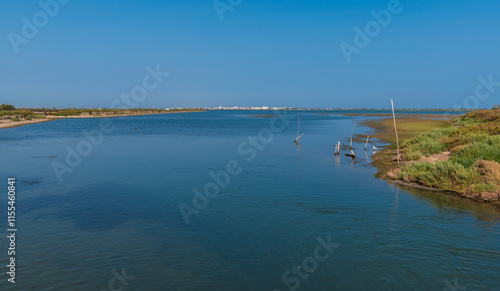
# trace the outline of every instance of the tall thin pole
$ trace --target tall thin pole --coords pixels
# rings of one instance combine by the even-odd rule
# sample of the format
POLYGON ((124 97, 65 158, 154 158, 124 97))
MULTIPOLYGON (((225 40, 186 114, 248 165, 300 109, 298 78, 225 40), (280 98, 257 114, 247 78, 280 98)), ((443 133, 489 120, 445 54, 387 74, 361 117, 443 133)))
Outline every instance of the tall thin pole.
POLYGON ((301 117, 299 113, 297 118, 298 120, 298 129, 297 136, 299 136, 300 132, 300 125, 301 117))
POLYGON ((300 137, 304 135, 305 134, 300 135, 300 125, 301 117, 299 113, 297 118, 298 120, 298 126, 297 137, 294 142, 298 145, 296 146, 299 146, 298 142, 300 137))
POLYGON ((350 142, 350 147, 352 151, 352 139, 353 133, 357 123, 357 120, 356 120, 352 130, 350 142))
POLYGON ((397 147, 397 156, 398 168, 399 166, 399 147, 398 134, 396 125, 396 121, 394 108, 393 99, 391 99, 392 112, 393 114, 394 127, 396 135, 397 147))

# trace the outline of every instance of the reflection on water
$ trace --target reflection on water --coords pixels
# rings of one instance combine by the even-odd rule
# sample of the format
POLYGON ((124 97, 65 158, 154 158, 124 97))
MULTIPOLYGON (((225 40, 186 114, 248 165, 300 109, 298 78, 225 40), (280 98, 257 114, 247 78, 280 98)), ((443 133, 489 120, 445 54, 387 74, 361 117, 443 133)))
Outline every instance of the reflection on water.
POLYGON ((390 182, 388 182, 391 188, 402 189, 411 194, 412 196, 424 198, 438 208, 445 210, 451 208, 455 210, 466 210, 469 214, 473 214, 481 217, 490 216, 490 220, 500 223, 500 209, 492 204, 484 203, 461 197, 456 194, 436 191, 432 191, 415 188, 403 185, 396 185, 390 182))
POLYGON ((397 190, 402 189, 413 196, 423 198, 442 211, 450 211, 450 207, 454 213, 460 213, 459 209, 465 211, 461 213, 469 215, 474 215, 479 220, 497 225, 500 224, 500 209, 497 207, 491 204, 475 201, 461 197, 456 194, 443 192, 425 190, 402 185, 396 185, 388 181, 391 189, 396 188, 397 190))

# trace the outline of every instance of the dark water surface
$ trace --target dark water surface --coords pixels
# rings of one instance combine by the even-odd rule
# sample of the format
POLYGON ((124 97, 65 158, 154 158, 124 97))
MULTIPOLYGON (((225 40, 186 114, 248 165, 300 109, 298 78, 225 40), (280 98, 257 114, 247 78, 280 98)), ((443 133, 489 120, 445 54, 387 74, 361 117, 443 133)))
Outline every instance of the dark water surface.
MULTIPOLYGON (((223 290, 319 290, 500 290, 500 212, 492 207, 447 195, 401 188, 373 177, 376 171, 370 164, 371 149, 364 155, 364 144, 354 144, 359 159, 352 163, 348 157, 333 158, 334 144, 339 140, 347 144, 355 119, 361 122, 364 118, 302 112, 300 150, 293 142, 297 133, 297 112, 286 112, 279 118, 253 116, 269 112, 214 111, 104 119, 69 119, 0 130, 0 187, 4 188, 0 250, 0 290, 223 290), (7 177, 16 177, 17 184, 16 285, 7 282, 7 177), (95 133, 103 122, 109 122, 110 131, 94 144, 86 142, 85 132, 95 133), (59 180, 53 168, 54 164, 68 167, 59 180), (65 159, 72 150, 85 154, 80 158, 65 159), (203 192, 206 185, 211 197, 198 195, 193 204, 196 191, 203 192), (195 211, 186 220, 179 207, 195 211), (234 175, 226 176, 228 163, 234 175)), ((371 129, 357 126, 355 134, 369 133, 371 129)))

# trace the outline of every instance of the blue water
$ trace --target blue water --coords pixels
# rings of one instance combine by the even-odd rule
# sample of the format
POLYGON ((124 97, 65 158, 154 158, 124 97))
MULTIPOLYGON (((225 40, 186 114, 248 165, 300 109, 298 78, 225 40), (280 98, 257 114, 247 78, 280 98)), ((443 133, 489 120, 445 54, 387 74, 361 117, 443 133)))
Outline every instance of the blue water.
MULTIPOLYGON (((273 112, 253 111, 210 111, 204 112, 103 119, 69 119, 0 130, 0 187, 5 187, 3 203, 7 209, 7 177, 15 177, 17 186, 16 285, 9 283, 6 266, 0 273, 0 290, 114 290, 227 290, 466 290, 500 290, 500 211, 490 206, 445 194, 402 188, 374 178, 376 170, 369 164, 373 149, 365 153, 363 143, 355 143, 356 162, 342 155, 337 161, 333 154, 336 141, 347 143, 356 118, 356 134, 369 134, 371 129, 358 125, 367 117, 352 117, 308 111, 301 112, 300 149, 293 142, 297 134, 297 112, 286 111, 277 118, 254 116, 273 112), (97 144, 89 143, 84 131, 98 130, 103 122, 109 122, 110 129, 97 144), (197 200, 198 209, 192 202, 196 191, 204 192, 206 184, 219 187, 219 195, 197 200), (78 152, 79 147, 84 156, 72 166, 67 163, 68 150, 78 152), (182 204, 196 211, 185 220, 179 208, 182 204), (58 178, 53 168, 56 163, 70 168, 58 178), (227 178, 221 171, 227 172, 228 163, 234 173, 227 178), (221 177, 220 186, 214 181, 211 172, 221 177), (252 146, 248 137, 257 137, 257 146, 252 146)), ((0 266, 8 265, 6 223, 1 223, 0 266)), ((7 221, 6 210, 0 212, 0 221, 7 221)), ((382 141, 374 141, 374 145, 383 146, 382 141)))

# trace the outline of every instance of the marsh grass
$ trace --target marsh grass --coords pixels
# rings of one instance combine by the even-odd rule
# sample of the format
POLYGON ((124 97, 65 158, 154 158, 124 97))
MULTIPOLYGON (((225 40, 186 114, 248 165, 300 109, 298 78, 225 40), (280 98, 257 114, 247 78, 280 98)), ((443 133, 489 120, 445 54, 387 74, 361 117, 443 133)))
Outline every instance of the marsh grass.
POLYGON ((404 153, 405 158, 408 160, 418 160, 422 155, 429 156, 429 155, 439 153, 445 150, 449 145, 446 141, 442 140, 448 136, 455 131, 455 128, 438 128, 422 134, 416 137, 408 139, 404 142, 402 146, 404 153), (421 155, 417 157, 417 153, 420 153, 421 155))
POLYGON ((500 144, 489 144, 485 142, 476 142, 467 146, 453 154, 450 160, 457 163, 461 164, 466 167, 472 167, 478 160, 482 160, 493 161, 500 163, 500 144))
POLYGON ((438 161, 434 163, 429 163, 421 161, 408 163, 398 174, 398 179, 421 184, 438 189, 461 193, 470 198, 486 201, 498 201, 500 196, 500 110, 481 110, 470 112, 458 119, 453 120, 455 127, 435 129, 406 140, 402 146, 404 158, 408 161, 417 161, 423 156, 427 156, 449 150, 451 154, 450 160, 444 161, 438 161), (486 167, 490 170, 485 171, 486 167))
POLYGON ((419 162, 411 163, 400 172, 398 178, 410 182, 414 182, 442 190, 463 193, 467 187, 473 184, 480 176, 479 172, 474 168, 467 168, 458 163, 450 161, 445 161, 443 162, 439 161, 435 163, 419 162))
POLYGON ((403 154, 404 161, 405 160, 416 160, 420 159, 423 155, 423 153, 419 150, 411 149, 407 149, 403 154))

